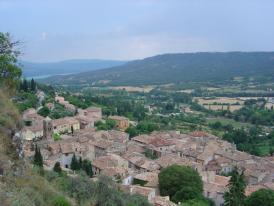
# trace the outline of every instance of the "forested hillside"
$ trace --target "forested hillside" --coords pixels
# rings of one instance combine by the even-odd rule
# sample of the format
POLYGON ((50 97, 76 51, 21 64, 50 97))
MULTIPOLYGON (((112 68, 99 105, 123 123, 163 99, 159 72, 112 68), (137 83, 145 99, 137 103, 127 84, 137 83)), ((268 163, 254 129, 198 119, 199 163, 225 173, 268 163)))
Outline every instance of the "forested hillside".
POLYGON ((252 77, 256 78, 263 77, 272 77, 274 73, 274 52, 238 52, 216 53, 206 53, 166 54, 129 62, 121 66, 90 72, 73 75, 52 77, 42 81, 49 83, 62 84, 89 84, 128 85, 145 85, 173 83, 196 81, 197 82, 204 82, 211 81, 222 82, 226 80, 230 80, 235 77, 252 77))

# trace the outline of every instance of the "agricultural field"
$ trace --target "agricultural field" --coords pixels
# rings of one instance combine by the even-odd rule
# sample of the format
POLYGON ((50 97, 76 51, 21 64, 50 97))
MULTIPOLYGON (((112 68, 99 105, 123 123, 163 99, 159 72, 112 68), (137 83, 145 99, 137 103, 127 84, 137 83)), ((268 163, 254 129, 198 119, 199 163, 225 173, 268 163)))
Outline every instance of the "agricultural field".
POLYGON ((216 111, 217 110, 229 110, 232 112, 240 109, 244 106, 244 102, 246 102, 240 98, 219 97, 217 98, 208 98, 196 97, 192 99, 197 102, 199 104, 207 109, 216 111))
POLYGON ((152 86, 146 86, 142 87, 126 86, 118 86, 116 87, 110 87, 110 89, 117 90, 123 90, 129 92, 141 92, 148 93, 156 87, 152 86))

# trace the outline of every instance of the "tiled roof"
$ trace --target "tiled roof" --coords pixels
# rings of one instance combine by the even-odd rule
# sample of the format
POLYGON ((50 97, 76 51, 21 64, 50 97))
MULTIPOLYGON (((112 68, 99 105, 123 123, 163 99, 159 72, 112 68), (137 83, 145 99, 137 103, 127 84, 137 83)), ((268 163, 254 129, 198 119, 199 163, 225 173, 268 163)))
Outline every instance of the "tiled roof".
POLYGON ((61 148, 61 152, 64 154, 71 153, 75 152, 74 151, 71 143, 60 143, 61 148))
POLYGON ((107 118, 114 120, 121 121, 126 120, 124 121, 129 121, 129 119, 125 117, 121 116, 110 116, 107 118))

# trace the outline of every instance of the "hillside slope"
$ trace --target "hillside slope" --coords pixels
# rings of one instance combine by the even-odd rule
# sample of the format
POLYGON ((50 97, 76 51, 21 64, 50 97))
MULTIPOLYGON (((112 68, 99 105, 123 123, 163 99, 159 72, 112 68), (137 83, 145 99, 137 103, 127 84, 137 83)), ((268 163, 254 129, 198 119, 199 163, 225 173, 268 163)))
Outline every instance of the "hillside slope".
POLYGON ((119 85, 133 85, 156 84, 176 83, 186 81, 196 81, 200 82, 211 81, 219 81, 219 82, 231 79, 232 77, 243 76, 257 77, 260 76, 269 76, 274 74, 274 52, 238 52, 216 53, 210 53, 207 52, 203 53, 170 54, 159 55, 141 60, 132 61, 120 66, 91 72, 87 72, 74 75, 61 76, 57 76, 45 79, 44 82, 55 84, 67 84, 74 85, 85 84, 92 85, 96 84, 119 85))
POLYGON ((86 59, 76 59, 74 60, 68 60, 59 62, 45 63, 36 63, 24 61, 19 62, 22 66, 23 75, 28 78, 29 77, 37 77, 53 75, 64 74, 79 73, 81 72, 92 71, 105 68, 123 65, 125 63, 124 61, 108 60, 86 59))

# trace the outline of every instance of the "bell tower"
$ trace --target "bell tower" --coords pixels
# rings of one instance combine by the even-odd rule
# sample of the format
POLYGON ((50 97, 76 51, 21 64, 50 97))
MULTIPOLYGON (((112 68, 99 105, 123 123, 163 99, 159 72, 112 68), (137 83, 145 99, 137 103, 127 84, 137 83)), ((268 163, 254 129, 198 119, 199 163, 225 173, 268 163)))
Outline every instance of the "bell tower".
POLYGON ((43 122, 43 135, 44 139, 51 139, 53 134, 53 128, 51 120, 49 117, 46 117, 44 121, 43 122))

